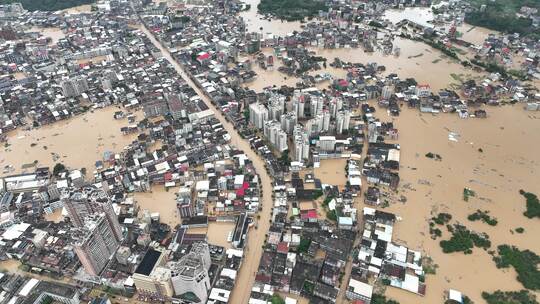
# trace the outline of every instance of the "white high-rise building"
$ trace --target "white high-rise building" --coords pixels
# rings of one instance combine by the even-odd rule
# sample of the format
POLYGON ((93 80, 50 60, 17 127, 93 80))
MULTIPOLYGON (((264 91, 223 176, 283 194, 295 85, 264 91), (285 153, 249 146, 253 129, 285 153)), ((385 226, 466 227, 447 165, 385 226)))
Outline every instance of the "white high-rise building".
POLYGON ((273 146, 281 152, 288 149, 287 138, 287 134, 281 129, 281 125, 279 122, 272 120, 274 121, 267 121, 264 125, 264 134, 266 138, 270 141, 273 146))
POLYGON ((280 119, 284 112, 285 102, 285 96, 273 92, 269 99, 269 107, 268 105, 269 111, 269 115, 268 119, 271 120, 280 120, 280 119))
POLYGON ((208 273, 211 264, 208 246, 206 243, 195 243, 190 252, 184 256, 177 262, 169 262, 167 266, 171 269, 171 280, 175 295, 180 296, 190 292, 194 294, 200 301, 197 303, 206 303, 209 290, 211 289, 211 285, 208 273))
POLYGON ((339 134, 343 134, 344 129, 345 130, 349 130, 349 126, 351 122, 351 111, 347 110, 341 110, 343 111, 339 111, 336 117, 336 133, 339 134))
POLYGON ((326 132, 327 131, 330 129, 330 122, 331 116, 328 110, 323 110, 322 114, 322 118, 323 122, 322 131, 326 132))
POLYGON ((316 95, 311 95, 310 98, 310 107, 311 117, 315 117, 322 112, 324 104, 324 99, 322 96, 316 95))
POLYGON ((320 136, 319 138, 318 145, 321 151, 330 152, 335 150, 335 145, 336 141, 335 136, 320 136))
POLYGON ((320 115, 307 121, 306 126, 306 130, 308 134, 309 137, 319 134, 323 129, 323 117, 324 116, 320 115))
POLYGON ((289 112, 284 114, 280 117, 281 125, 282 130, 288 134, 292 134, 293 131, 297 123, 297 117, 295 113, 293 112, 289 112))
POLYGON ((301 161, 309 159, 309 153, 310 149, 309 144, 309 140, 306 132, 301 125, 297 125, 294 129, 294 143, 295 149, 293 157, 294 162, 295 161, 301 161))
POLYGON ((292 98, 293 110, 296 114, 298 118, 304 118, 305 116, 304 112, 305 110, 305 95, 304 95, 298 90, 296 90, 292 98))
POLYGON ((253 125, 259 129, 263 128, 264 124, 268 119, 268 110, 264 105, 257 102, 257 103, 250 104, 249 108, 250 114, 250 121, 253 125))
POLYGON ((336 117, 336 133, 339 134, 343 134, 343 130, 348 130, 350 126, 350 122, 351 112, 348 110, 343 110, 339 112, 338 113, 336 117))
POLYGON ((343 105, 343 100, 340 98, 334 97, 330 102, 330 113, 332 118, 335 118, 337 114, 338 111, 342 109, 343 105))

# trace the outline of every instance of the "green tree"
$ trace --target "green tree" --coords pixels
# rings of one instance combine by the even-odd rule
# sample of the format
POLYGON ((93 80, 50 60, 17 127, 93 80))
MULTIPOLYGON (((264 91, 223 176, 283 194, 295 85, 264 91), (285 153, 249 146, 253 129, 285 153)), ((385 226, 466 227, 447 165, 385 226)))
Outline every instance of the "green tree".
POLYGON ((540 262, 540 256, 529 250, 521 250, 516 247, 507 245, 499 245, 498 250, 499 256, 493 258, 498 268, 507 268, 511 266, 515 269, 518 275, 517 279, 525 288, 533 290, 540 290, 540 271, 537 269, 540 262))
POLYGON ((539 304, 536 300, 536 296, 532 294, 525 290, 517 291, 502 291, 498 290, 492 293, 482 292, 482 298, 489 304, 539 304))
POLYGON ((66 170, 66 168, 62 163, 58 163, 54 166, 53 171, 53 175, 57 176, 60 173, 66 170))
POLYGON ((534 217, 540 218, 540 201, 537 196, 537 195, 534 194, 529 192, 525 192, 524 190, 520 190, 520 194, 525 197, 526 201, 526 210, 524 213, 525 216, 529 218, 536 218, 534 217))
POLYGON ((387 299, 386 296, 378 294, 374 294, 372 295, 371 304, 398 304, 400 303, 396 301, 391 299, 387 299))

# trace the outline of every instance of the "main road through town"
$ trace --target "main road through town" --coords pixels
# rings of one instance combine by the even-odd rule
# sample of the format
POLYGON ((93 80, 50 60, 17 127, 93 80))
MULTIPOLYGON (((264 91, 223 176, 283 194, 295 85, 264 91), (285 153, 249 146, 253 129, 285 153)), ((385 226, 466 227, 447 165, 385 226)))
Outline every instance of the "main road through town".
POLYGON ((260 178, 263 196, 261 203, 263 210, 259 212, 260 216, 257 220, 257 228, 250 230, 246 247, 244 250, 244 257, 242 266, 237 276, 235 286, 229 300, 229 303, 248 303, 251 287, 254 282, 260 259, 262 255, 265 238, 270 226, 271 209, 273 204, 272 199, 272 180, 265 168, 265 161, 251 149, 248 141, 241 138, 231 123, 227 121, 222 113, 199 88, 190 78, 181 66, 172 56, 168 49, 159 43, 144 25, 139 28, 161 52, 164 58, 172 64, 178 73, 195 91, 214 113, 216 118, 220 121, 231 137, 231 144, 244 151, 252 162, 260 178))

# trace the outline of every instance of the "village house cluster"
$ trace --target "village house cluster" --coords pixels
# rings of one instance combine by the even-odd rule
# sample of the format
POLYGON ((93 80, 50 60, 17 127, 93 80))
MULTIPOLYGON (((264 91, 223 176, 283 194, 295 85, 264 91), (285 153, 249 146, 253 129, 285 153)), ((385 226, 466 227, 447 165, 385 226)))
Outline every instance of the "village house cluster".
POLYGON ((424 272, 422 266, 422 253, 392 242, 392 235, 397 216, 393 214, 366 207, 363 210, 363 230, 359 247, 353 261, 352 273, 348 283, 346 297, 351 300, 359 300, 369 304, 372 297, 375 283, 382 284, 398 288, 424 296, 427 288, 424 282, 424 272))

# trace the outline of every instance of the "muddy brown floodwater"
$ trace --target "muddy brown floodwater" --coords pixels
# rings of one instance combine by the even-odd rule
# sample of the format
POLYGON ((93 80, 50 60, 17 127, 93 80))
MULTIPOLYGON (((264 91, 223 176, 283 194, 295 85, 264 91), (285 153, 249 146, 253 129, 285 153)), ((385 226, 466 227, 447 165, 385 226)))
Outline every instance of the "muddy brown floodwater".
POLYGON ((154 185, 151 192, 135 193, 133 196, 139 207, 140 207, 141 215, 143 210, 148 210, 152 213, 158 212, 160 215, 160 221, 167 224, 172 228, 176 227, 176 225, 181 223, 181 218, 177 208, 176 207, 176 194, 177 188, 172 188, 167 191, 162 185, 154 185))
MULTIPOLYGON (((28 166, 26 170, 22 168, 37 161, 37 166, 48 166, 52 168, 56 163, 60 162, 70 168, 86 168, 90 174, 95 168, 95 161, 102 160, 104 151, 119 152, 126 146, 136 139, 137 134, 123 135, 119 128, 129 125, 126 119, 118 120, 113 119, 114 112, 121 110, 116 107, 108 107, 83 114, 72 118, 35 129, 26 131, 21 129, 16 130, 8 134, 8 147, 1 146, 0 166, 12 165, 15 173, 29 172, 33 170, 34 166, 28 166)), ((142 118, 142 113, 137 113, 138 118, 142 118)))
POLYGON ((257 6, 261 0, 245 0, 241 1, 249 5, 250 5, 250 9, 246 11, 240 13, 240 15, 245 21, 248 32, 253 32, 262 33, 265 38, 269 34, 280 36, 284 36, 295 31, 301 31, 301 22, 289 22, 272 19, 270 20, 265 19, 261 19, 264 15, 259 15, 258 12, 257 6))
MULTIPOLYGON (((385 55, 378 51, 367 53, 361 48, 353 49, 315 49, 318 55, 327 58, 329 64, 333 62, 335 57, 347 62, 368 64, 374 62, 380 65, 384 65, 386 69, 386 74, 395 73, 401 78, 415 78, 420 84, 429 84, 431 89, 435 91, 446 88, 455 81, 452 75, 457 75, 463 78, 478 77, 482 75, 470 69, 467 69, 457 62, 443 56, 440 51, 434 49, 422 43, 396 37, 395 44, 399 46, 401 50, 401 56, 385 55)), ((342 69, 335 69, 329 66, 321 72, 328 72, 334 76, 340 78, 344 78, 347 72, 342 69)))
POLYGON ((172 57, 169 51, 164 48, 152 35, 145 27, 140 28, 150 40, 162 53, 165 59, 169 61, 182 78, 190 85, 215 114, 216 118, 221 122, 225 129, 231 136, 231 144, 244 151, 253 164, 256 170, 259 175, 262 188, 262 192, 264 196, 261 201, 261 205, 262 209, 259 213, 260 217, 255 220, 257 228, 249 230, 247 244, 244 250, 244 258, 236 280, 234 288, 229 301, 231 303, 248 303, 250 293, 245 291, 253 285, 260 259, 262 255, 262 247, 264 243, 266 234, 270 226, 270 218, 272 203, 271 195, 272 189, 272 180, 265 168, 265 163, 250 147, 249 143, 241 138, 234 128, 232 124, 227 121, 223 115, 194 83, 187 75, 183 69, 172 57))
MULTIPOLYGON (((431 8, 425 7, 413 7, 411 8, 407 8, 400 10, 396 9, 392 9, 385 11, 384 18, 395 24, 404 19, 408 19, 424 26, 430 27, 443 28, 446 30, 450 27, 451 23, 445 24, 434 24, 430 22, 434 20, 434 16, 431 8)), ((484 40, 491 34, 495 34, 498 32, 480 27, 473 26, 469 24, 463 23, 457 26, 457 31, 463 35, 460 38, 468 42, 478 45, 483 44, 484 40)))
POLYGON ((315 177, 320 179, 322 184, 337 185, 341 189, 345 186, 347 181, 345 169, 347 162, 347 158, 339 158, 337 159, 333 159, 321 160, 320 167, 313 170, 315 177))
MULTIPOLYGON (((407 196, 407 202, 393 204, 387 209, 403 218, 394 229, 395 239, 431 256, 438 266, 437 275, 427 275, 427 293, 424 298, 392 288, 387 288, 387 295, 403 303, 441 303, 443 292, 450 288, 460 290, 477 303, 481 303, 481 291, 508 290, 518 290, 524 288, 516 279, 516 272, 512 269, 497 269, 489 253, 477 248, 472 255, 442 253, 439 244, 440 239, 432 240, 429 235, 429 218, 440 212, 449 212, 454 220, 464 224, 471 230, 488 233, 492 242, 492 251, 500 244, 508 244, 540 253, 540 243, 538 237, 540 230, 537 219, 529 219, 524 216, 525 202, 518 192, 521 188, 539 195, 538 173, 540 169, 538 134, 540 130, 540 114, 523 111, 522 105, 487 108, 489 117, 485 119, 462 119, 450 114, 434 116, 421 114, 417 111, 407 109, 394 121, 400 132, 401 155, 400 184, 399 195, 407 196), (498 225, 493 227, 479 221, 470 223, 466 217, 478 209, 489 210, 491 216, 498 218, 498 225), (466 186, 477 193, 469 202, 463 201, 463 190, 466 186), (424 156, 429 152, 441 155, 443 161, 436 161, 424 156), (459 134, 458 142, 448 141, 449 131, 459 134), (511 232, 518 227, 525 227, 525 233, 519 234, 511 232)), ((450 234, 443 229, 443 239, 448 239, 450 234)))

